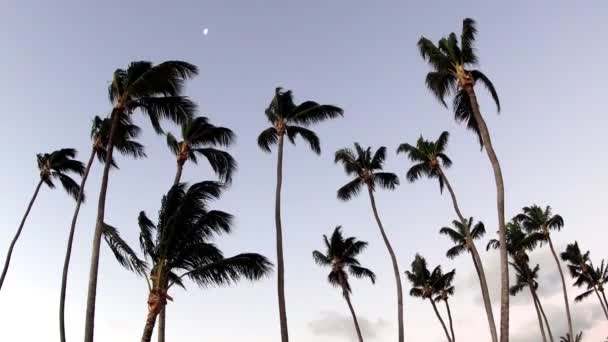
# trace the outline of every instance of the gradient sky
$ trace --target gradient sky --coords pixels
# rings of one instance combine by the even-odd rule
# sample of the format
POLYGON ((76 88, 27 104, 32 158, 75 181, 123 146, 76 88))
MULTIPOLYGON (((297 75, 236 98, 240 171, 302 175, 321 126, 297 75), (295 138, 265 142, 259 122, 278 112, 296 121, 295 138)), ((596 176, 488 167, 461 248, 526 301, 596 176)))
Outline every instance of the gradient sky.
MULTIPOLYGON (((378 274, 378 282, 353 281, 353 301, 369 341, 396 340, 394 282, 390 263, 365 196, 343 204, 336 199, 336 189, 349 180, 333 161, 333 151, 357 141, 366 145, 389 147, 386 169, 403 176, 410 162, 392 153, 401 142, 414 142, 420 134, 434 139, 444 130, 451 131, 449 154, 455 163, 448 173, 465 215, 484 221, 489 234, 479 245, 480 251, 496 229, 495 190, 490 164, 471 133, 454 122, 451 112, 440 106, 423 84, 428 69, 414 46, 422 34, 434 40, 460 28, 464 16, 478 20, 480 68, 494 81, 504 108, 499 116, 484 89, 477 90, 505 176, 507 217, 529 204, 550 205, 565 218, 565 229, 553 237, 560 249, 575 239, 598 260, 606 256, 605 196, 608 186, 602 174, 607 168, 604 135, 608 127, 605 111, 608 2, 528 1, 489 2, 483 1, 420 2, 400 1, 111 1, 95 2, 4 1, 0 6, 0 99, 3 122, 0 212, 0 249, 2 259, 38 179, 34 154, 64 147, 78 148, 82 160, 91 152, 88 136, 92 116, 108 114, 107 88, 114 70, 136 60, 183 59, 199 66, 201 75, 188 84, 187 92, 214 123, 234 129, 239 141, 231 150, 240 165, 233 187, 212 206, 237 215, 236 233, 216 241, 227 255, 252 250, 275 260, 273 209, 276 156, 262 153, 256 145, 257 134, 268 125, 263 113, 277 85, 293 90, 297 102, 310 99, 344 107, 345 118, 317 126, 324 154, 316 157, 303 143, 285 148, 283 219, 285 242, 287 307, 291 340, 332 342, 353 341, 353 327, 340 292, 326 284, 326 271, 313 264, 311 250, 323 247, 321 237, 337 226, 371 244, 360 260, 378 274)), ((8 277, 0 294, 0 318, 3 341, 56 340, 58 333, 58 298, 65 243, 74 204, 62 191, 43 188, 17 245, 8 277)), ((418 251, 431 263, 457 269, 456 294, 452 302, 458 340, 489 341, 479 290, 469 256, 448 261, 443 255, 451 243, 436 232, 455 217, 447 195, 441 196, 436 182, 424 181, 412 185, 404 181, 396 191, 377 193, 378 207, 404 271, 418 251)), ((172 341, 279 341, 275 276, 256 283, 244 282, 229 288, 175 290, 167 311, 167 338, 172 341)), ((105 219, 134 244, 137 240, 136 214, 143 209, 154 217, 176 171, 174 157, 140 114, 135 114, 149 158, 141 161, 120 160, 120 172, 112 172, 105 219)), ((146 314, 147 289, 143 280, 119 267, 105 244, 102 249, 97 300, 96 333, 97 341, 133 341, 140 338, 146 314)), ((87 185, 89 200, 81 210, 70 271, 67 307, 68 339, 81 340, 92 235, 100 174, 99 164, 95 164, 87 185)), ((543 266, 540 292, 556 335, 566 332, 556 268, 545 248, 532 255, 543 266)), ((410 341, 443 341, 444 336, 429 305, 405 295, 406 338, 410 341)), ((512 341, 533 342, 540 340, 536 317, 526 293, 512 305, 512 341)), ((593 297, 586 303, 572 305, 577 330, 584 330, 589 342, 595 342, 608 335, 608 328, 593 297)), ((496 319, 498 323, 498 257, 495 251, 481 253, 494 294, 496 319)), ((197 167, 187 163, 183 179, 192 182, 215 177, 203 162, 197 167)))

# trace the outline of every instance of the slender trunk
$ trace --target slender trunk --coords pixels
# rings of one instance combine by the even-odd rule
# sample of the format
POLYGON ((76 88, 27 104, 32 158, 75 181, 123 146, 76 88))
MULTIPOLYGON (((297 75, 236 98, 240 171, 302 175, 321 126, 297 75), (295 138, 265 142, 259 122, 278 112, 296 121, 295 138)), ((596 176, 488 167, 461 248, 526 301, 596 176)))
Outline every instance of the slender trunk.
POLYGON ((142 336, 141 342, 150 342, 153 332, 156 321, 157 315, 158 313, 154 310, 149 310, 148 313, 142 336))
POLYGON ((444 300, 446 307, 447 312, 449 320, 450 330, 451 334, 452 342, 456 342, 455 337, 453 326, 453 322, 450 307, 447 299, 445 300, 444 300))
POLYGON ((80 208, 81 206, 86 182, 96 154, 95 148, 93 148, 85 169, 81 182, 76 205, 71 224, 68 239, 62 274, 62 280, 60 294, 59 319, 60 331, 60 342, 66 342, 65 327, 65 303, 67 287, 68 272, 70 261, 75 230, 80 208))
POLYGON ((94 328, 95 312, 96 296, 98 272, 101 240, 104 226, 105 207, 109 176, 114 144, 114 137, 121 113, 117 110, 113 110, 111 116, 111 123, 110 134, 106 148, 107 150, 106 162, 104 168, 99 197, 98 208, 92 250, 87 297, 84 342, 93 342, 94 336, 94 328))
POLYGON ((278 143, 277 170, 277 178, 275 200, 275 213, 276 235, 277 265, 277 278, 278 298, 280 322, 281 340, 283 342, 289 342, 288 332, 284 285, 284 269, 282 228, 281 221, 281 199, 282 177, 283 150, 284 138, 284 134, 279 134, 278 143))
POLYGON ((469 96, 474 117, 477 123, 484 146, 493 169, 497 193, 497 206, 499 231, 500 253, 501 292, 501 316, 500 329, 501 327, 500 342, 509 342, 509 280, 508 259, 506 239, 504 191, 504 186, 501 168, 492 144, 488 128, 481 114, 473 86, 469 86, 464 88, 469 96))
POLYGON ((542 318, 538 304, 538 303, 534 294, 534 290, 533 290, 532 286, 528 286, 532 297, 535 308, 540 329, 542 337, 544 342, 547 342, 547 338, 545 332, 542 318))
POLYGON ((598 287, 594 287, 594 291, 596 294, 601 305, 603 311, 607 319, 608 319, 608 311, 597 288, 598 287))
POLYGON ((177 163, 177 169, 173 185, 175 185, 179 183, 181 179, 183 168, 184 163, 179 161, 177 163))
POLYGON ((608 311, 608 300, 606 299, 606 295, 604 289, 602 289, 599 291, 603 294, 602 295, 604 302, 604 304, 608 311))
POLYGON ((533 297, 534 299, 537 304, 542 316, 546 326, 548 335, 549 335, 549 339, 551 342, 555 342, 554 341, 552 333, 549 322, 543 308, 539 298, 535 290, 532 291, 533 297))
MULTIPOLYGON (((476 247, 471 240, 471 253, 476 270, 480 283, 481 291, 488 322, 491 334, 492 342, 498 342, 498 336, 494 319, 492 305, 486 278, 482 262, 476 247)), ((467 222, 460 210, 454 191, 450 183, 444 173, 439 169, 441 177, 449 192, 450 193, 454 209, 462 223, 466 226, 467 222)))
POLYGON ((349 293, 344 289, 343 290, 343 295, 347 303, 351 313, 354 323, 359 342, 363 342, 363 339, 359 324, 353 307, 351 302, 349 293))
POLYGON ((553 245, 549 235, 548 240, 551 252, 557 265, 562 285, 564 301, 565 305, 568 324, 569 331, 570 337, 574 338, 572 322, 568 296, 567 292, 567 288, 564 276, 560 262, 553 245))
POLYGON ((387 249, 389 253, 391 260, 393 268, 396 285, 397 295, 398 323, 398 342, 404 342, 404 331, 403 308, 403 294, 401 281, 400 274, 396 257, 392 247, 387 236, 385 232, 377 210, 375 200, 372 189, 368 185, 368 191, 374 216, 387 249))
POLYGON ((17 231, 9 247, 4 266, 2 273, 0 277, 0 291, 3 285, 10 263, 10 262, 14 247, 21 233, 24 226, 26 220, 38 194, 42 184, 43 180, 41 179, 37 185, 34 193, 31 199, 24 215, 21 221, 17 231))
POLYGON ((429 298, 429 300, 431 303, 434 311, 442 326, 447 338, 448 342, 452 342, 451 338, 444 321, 439 312, 437 309, 435 302, 431 299, 433 298, 429 298))

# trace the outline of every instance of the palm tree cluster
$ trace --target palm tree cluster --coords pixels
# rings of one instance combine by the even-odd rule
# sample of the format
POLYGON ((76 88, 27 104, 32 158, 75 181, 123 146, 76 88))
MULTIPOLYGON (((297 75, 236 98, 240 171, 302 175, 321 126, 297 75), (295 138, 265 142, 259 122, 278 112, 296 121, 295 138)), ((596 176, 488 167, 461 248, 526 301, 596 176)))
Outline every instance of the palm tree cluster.
MULTIPOLYGON (((147 285, 147 311, 141 341, 149 342, 158 320, 158 342, 165 342, 166 305, 174 299, 170 293, 176 288, 186 289, 188 279, 200 287, 229 285, 244 279, 255 281, 272 274, 273 265, 265 256, 248 252, 226 257, 214 242, 214 237, 230 234, 234 227, 232 214, 210 208, 210 202, 220 198, 234 180, 237 162, 226 149, 236 142, 236 135, 231 129, 213 124, 209 118, 196 115, 197 105, 184 94, 184 84, 199 73, 197 67, 184 61, 168 61, 158 64, 137 60, 114 72, 109 88, 110 109, 107 116, 94 116, 91 132, 91 152, 86 165, 74 159, 77 151, 68 148, 37 155, 39 178, 36 188, 9 248, 0 279, 0 291, 6 278, 14 248, 42 185, 54 188, 57 180, 76 203, 68 233, 61 285, 59 312, 60 341, 65 342, 65 311, 70 260, 80 208, 85 199, 84 188, 96 158, 103 166, 91 255, 84 328, 84 342, 93 342, 101 243, 105 241, 120 265, 144 279, 147 285), (142 130, 131 121, 135 112, 144 114, 157 134, 166 136, 167 147, 177 160, 174 180, 162 198, 156 223, 143 210, 138 214, 139 236, 138 248, 121 237, 120 230, 106 221, 105 212, 110 170, 119 168, 114 152, 131 158, 146 158, 145 147, 136 141, 142 130), (181 180, 185 162, 197 163, 202 156, 207 161, 217 180, 198 180, 189 186, 181 180), (168 120, 178 126, 181 136, 165 133, 161 120, 168 120), (79 184, 73 175, 81 176, 79 184)), ((474 46, 477 30, 475 21, 465 18, 460 36, 452 33, 435 43, 423 36, 417 44, 420 54, 432 69, 426 76, 426 85, 443 106, 451 96, 455 120, 474 132, 482 149, 486 151, 495 178, 498 236, 487 243, 486 251, 492 248, 500 250, 500 322, 496 322, 483 260, 476 244, 487 234, 484 223, 464 214, 448 173, 453 163, 447 152, 450 134, 444 130, 434 141, 420 136, 413 144, 403 143, 396 148, 396 155, 404 154, 412 164, 404 174, 408 183, 427 178, 438 181, 440 194, 447 188, 455 214, 449 226, 440 229, 439 233, 448 237, 453 245, 446 250, 446 257, 450 259, 469 253, 478 280, 491 342, 509 342, 509 297, 529 291, 536 313, 543 342, 556 341, 541 301, 540 265, 531 263, 529 252, 548 245, 560 277, 568 332, 561 340, 573 342, 582 340, 582 333, 575 334, 564 272, 560 260, 566 262, 574 286, 584 291, 573 300, 579 302, 595 295, 608 321, 608 302, 604 291, 608 280, 608 265, 604 259, 594 265, 588 252, 582 252, 576 241, 559 254, 552 237, 564 227, 564 220, 548 206, 531 205, 524 208, 508 222, 505 218, 504 182, 499 161, 477 99, 476 86, 479 82, 488 90, 499 112, 500 104, 496 89, 488 77, 476 68, 479 59, 474 46), (509 284, 509 264, 516 275, 516 282, 509 284)), ((270 153, 275 144, 277 156, 274 218, 276 239, 277 302, 281 342, 289 342, 286 296, 284 246, 281 204, 285 137, 294 145, 300 136, 315 154, 321 154, 320 139, 312 129, 318 123, 342 117, 345 112, 339 107, 310 100, 297 104, 291 91, 277 87, 264 114, 270 125, 258 135, 257 144, 262 151, 270 153)), ((404 302, 399 258, 381 218, 377 203, 378 190, 394 190, 401 184, 398 175, 385 170, 388 147, 375 148, 354 142, 352 146, 339 149, 334 153, 334 162, 342 166, 349 180, 337 189, 337 198, 344 202, 352 200, 363 191, 367 192, 372 214, 389 257, 395 284, 397 341, 405 341, 404 302)), ((358 259, 369 244, 354 237, 346 237, 340 226, 323 237, 324 251, 312 251, 313 262, 330 270, 326 281, 340 290, 352 316, 358 341, 363 342, 364 336, 352 302, 351 278, 366 278, 375 283, 377 274, 362 265, 358 259)), ((404 275, 411 285, 409 295, 429 301, 448 342, 457 341, 450 300, 455 294, 455 270, 444 273, 441 265, 429 270, 425 258, 418 253, 404 275)))

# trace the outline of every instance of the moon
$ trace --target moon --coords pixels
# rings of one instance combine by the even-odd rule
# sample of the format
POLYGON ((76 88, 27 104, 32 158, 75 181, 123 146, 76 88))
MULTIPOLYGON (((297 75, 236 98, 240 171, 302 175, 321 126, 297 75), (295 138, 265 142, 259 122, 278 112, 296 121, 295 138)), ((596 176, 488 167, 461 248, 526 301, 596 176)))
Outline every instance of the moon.
POLYGON ((203 31, 203 35, 206 36, 208 35, 208 30, 209 32, 208 28, 204 28, 203 31))

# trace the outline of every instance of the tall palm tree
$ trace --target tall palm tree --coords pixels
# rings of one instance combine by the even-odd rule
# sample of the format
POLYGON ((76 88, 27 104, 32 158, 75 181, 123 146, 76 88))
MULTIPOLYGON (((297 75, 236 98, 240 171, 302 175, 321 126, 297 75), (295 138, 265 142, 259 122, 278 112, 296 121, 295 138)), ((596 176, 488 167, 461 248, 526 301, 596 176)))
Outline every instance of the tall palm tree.
MULTIPOLYGON (((106 147, 106 160, 112 160, 114 145, 114 137, 121 117, 130 115, 138 110, 147 115, 156 133, 163 133, 159 121, 165 117, 180 124, 190 118, 195 110, 195 104, 182 94, 184 81, 196 75, 198 71, 194 65, 180 61, 167 61, 156 65, 146 61, 132 62, 126 69, 118 69, 114 72, 113 79, 109 87, 109 98, 113 106, 110 116, 111 123, 109 137, 106 147)), ((105 204, 111 163, 105 163, 99 197, 95 231, 93 240, 91 261, 87 294, 87 298, 84 342, 93 342, 97 281, 101 240, 104 230, 105 204)))
MULTIPOLYGON (((85 168, 77 198, 76 208, 73 215, 69 233, 62 275, 62 281, 60 295, 59 322, 60 322, 60 336, 61 342, 66 342, 65 331, 65 302, 67 287, 67 280, 75 229, 86 182, 95 157, 97 157, 101 162, 105 162, 107 152, 105 148, 108 140, 111 122, 109 118, 102 118, 95 116, 93 120, 91 131, 92 147, 91 153, 85 168)), ((130 118, 125 116, 120 119, 114 140, 115 142, 115 147, 119 153, 136 158, 141 158, 146 156, 142 145, 132 139, 137 137, 140 132, 140 128, 130 122, 130 118)), ((116 163, 112 159, 111 164, 116 167, 116 163)))
POLYGON ((405 273, 412 286, 410 293, 411 296, 429 300, 437 317, 441 324, 446 335, 448 342, 453 342, 445 323, 436 306, 433 296, 436 295, 436 283, 440 281, 442 275, 440 266, 435 267, 432 272, 427 267, 426 260, 418 254, 416 254, 415 258, 411 265, 411 270, 406 271, 405 273))
MULTIPOLYGON (((232 214, 208 209, 208 200, 220 198, 223 187, 220 183, 209 181, 193 184, 188 190, 184 184, 174 185, 162 201, 157 224, 153 223, 144 212, 140 213, 138 220, 140 229, 140 245, 146 261, 139 259, 133 250, 122 240, 117 235, 109 234, 108 242, 119 262, 129 270, 145 275, 149 290, 148 303, 148 312, 141 342, 150 342, 156 318, 162 308, 171 297, 168 292, 174 285, 185 288, 184 280, 188 278, 201 287, 226 285, 237 282, 242 278, 257 280, 271 273, 272 265, 264 256, 253 253, 245 253, 226 258, 221 251, 209 241, 216 235, 230 233, 232 229, 232 214)), ((118 232, 110 226, 112 232, 118 232)))
POLYGON ((313 257, 316 263, 321 266, 332 267, 328 277, 329 283, 335 287, 341 288, 343 296, 347 303, 353 319, 359 342, 363 342, 362 333, 353 307, 350 298, 352 291, 348 278, 349 274, 356 278, 369 278, 373 284, 375 281, 376 275, 370 270, 361 266, 356 257, 368 246, 367 242, 360 241, 353 237, 345 238, 342 234, 341 227, 337 226, 329 239, 323 234, 326 250, 325 254, 317 250, 313 251, 313 257))
MULTIPOLYGON (((541 238, 539 233, 532 233, 526 234, 521 225, 518 221, 511 221, 507 224, 506 247, 508 253, 516 263, 529 262, 529 257, 528 253, 537 247, 539 239, 541 238)), ((486 250, 492 249, 498 249, 501 245, 499 239, 491 239, 487 245, 486 250)))
POLYGON ((373 213, 382 237, 391 259, 396 284, 397 296, 398 322, 398 342, 404 342, 403 304, 403 295, 399 269, 396 256, 382 224, 376 206, 374 194, 376 187, 392 190, 396 188, 399 184, 399 178, 395 174, 387 172, 381 172, 386 156, 386 147, 381 147, 373 153, 371 147, 364 149, 357 143, 354 143, 354 150, 349 148, 345 148, 338 150, 335 154, 335 163, 341 163, 347 175, 354 177, 354 179, 343 186, 337 192, 337 196, 340 200, 347 201, 358 195, 362 187, 367 188, 373 213))
MULTIPOLYGON (((442 38, 436 45, 423 36, 419 41, 418 47, 423 59, 427 60, 433 69, 426 77, 426 84, 429 89, 446 108, 445 97, 454 94, 454 111, 456 121, 465 122, 468 128, 474 131, 478 137, 480 143, 485 149, 492 166, 495 179, 497 194, 497 205, 499 232, 499 240, 505 245, 506 234, 504 206, 504 185, 501 168, 491 140, 489 130, 481 113, 475 90, 475 84, 479 81, 487 87, 500 112, 500 104, 497 93, 490 79, 480 71, 474 68, 478 61, 474 46, 477 30, 475 20, 467 18, 463 20, 463 27, 459 45, 457 35, 453 32, 447 37, 442 38)), ((501 342, 507 342, 509 338, 509 295, 508 258, 506 249, 501 248, 500 252, 501 268, 501 342)))
POLYGON ((569 264, 567 266, 571 276, 575 279, 574 285, 578 287, 586 285, 588 290, 576 297, 574 302, 579 302, 583 300, 593 293, 595 293, 600 303, 604 313, 608 320, 608 310, 605 301, 605 296, 603 284, 608 277, 608 273, 603 260, 599 268, 594 268, 589 256, 591 252, 587 251, 583 255, 577 242, 568 244, 565 251, 561 253, 561 259, 569 264))
POLYGON ((527 261, 521 261, 517 263, 510 263, 516 272, 517 279, 515 284, 510 287, 510 294, 514 296, 521 292, 526 286, 530 291, 535 307, 542 337, 544 342, 549 341, 553 342, 554 340, 547 318, 537 293, 538 285, 538 273, 541 267, 537 264, 532 270, 527 261), (546 324, 549 340, 548 341, 545 332, 544 325, 546 324), (545 323, 543 324, 543 318, 545 323))
MULTIPOLYGON (((43 183, 52 189, 56 187, 52 180, 58 180, 69 195, 76 200, 80 189, 79 185, 67 174, 72 173, 82 175, 84 171, 84 165, 79 161, 73 159, 77 153, 76 149, 66 148, 49 153, 37 154, 37 162, 40 178, 28 206, 15 235, 9 247, 0 279, 0 289, 1 289, 8 271, 14 247, 23 229, 25 222, 36 199, 40 189, 43 183)), ((82 194, 79 201, 85 200, 82 194)))
POLYGON ((553 215, 550 206, 546 206, 544 210, 540 206, 532 205, 533 206, 523 208, 521 213, 514 218, 517 221, 521 222, 522 227, 529 233, 540 233, 539 243, 548 243, 559 272, 561 281, 568 325, 569 336, 574 336, 571 314, 565 279, 560 261, 553 245, 551 238, 550 231, 553 230, 559 231, 564 225, 563 218, 559 215, 553 215))
POLYGON ((438 279, 434 284, 434 291, 437 295, 434 300, 437 302, 443 301, 445 303, 446 309, 448 316, 449 322, 452 341, 455 342, 455 336, 454 332, 452 316, 451 311, 448 300, 450 296, 454 296, 455 288, 452 284, 455 274, 455 269, 447 273, 442 274, 440 270, 439 274, 438 279))
POLYGON ((410 182, 414 182, 424 176, 431 179, 435 178, 438 180, 441 193, 445 185, 449 189, 454 209, 460 221, 460 227, 464 229, 455 236, 459 235, 457 244, 463 245, 464 250, 468 250, 471 254, 473 261, 480 283, 481 290, 491 335, 493 342, 497 342, 498 338, 492 309, 492 305, 482 262, 476 247, 472 240, 469 224, 461 212, 457 201, 455 193, 444 171, 451 166, 452 162, 445 152, 449 137, 449 132, 443 131, 436 141, 428 141, 421 136, 417 141, 415 146, 405 143, 399 146, 397 153, 406 153, 411 162, 415 163, 407 172, 406 177, 410 182))
POLYGON ((177 157, 177 169, 174 184, 179 184, 183 168, 186 161, 197 163, 197 155, 205 157, 208 161, 210 165, 223 182, 230 182, 232 178, 232 174, 236 168, 236 162, 228 152, 222 151, 212 147, 215 146, 230 146, 235 140, 235 135, 230 129, 216 126, 210 123, 207 117, 197 117, 193 119, 189 119, 181 125, 182 141, 178 141, 171 133, 167 133, 167 144, 170 149, 177 157))
POLYGON ((313 101, 306 101, 298 105, 294 103, 292 91, 284 91, 280 88, 276 88, 274 97, 265 112, 266 117, 272 126, 262 131, 258 137, 257 143, 263 151, 270 152, 273 144, 277 143, 277 179, 275 197, 275 216, 277 260, 277 285, 280 325, 281 342, 289 342, 284 287, 284 267, 281 214, 281 197, 282 179, 283 147, 285 135, 294 145, 296 136, 301 136, 310 146, 314 153, 320 154, 320 143, 317 134, 306 127, 319 122, 336 118, 343 115, 343 110, 337 106, 319 104, 313 101))

